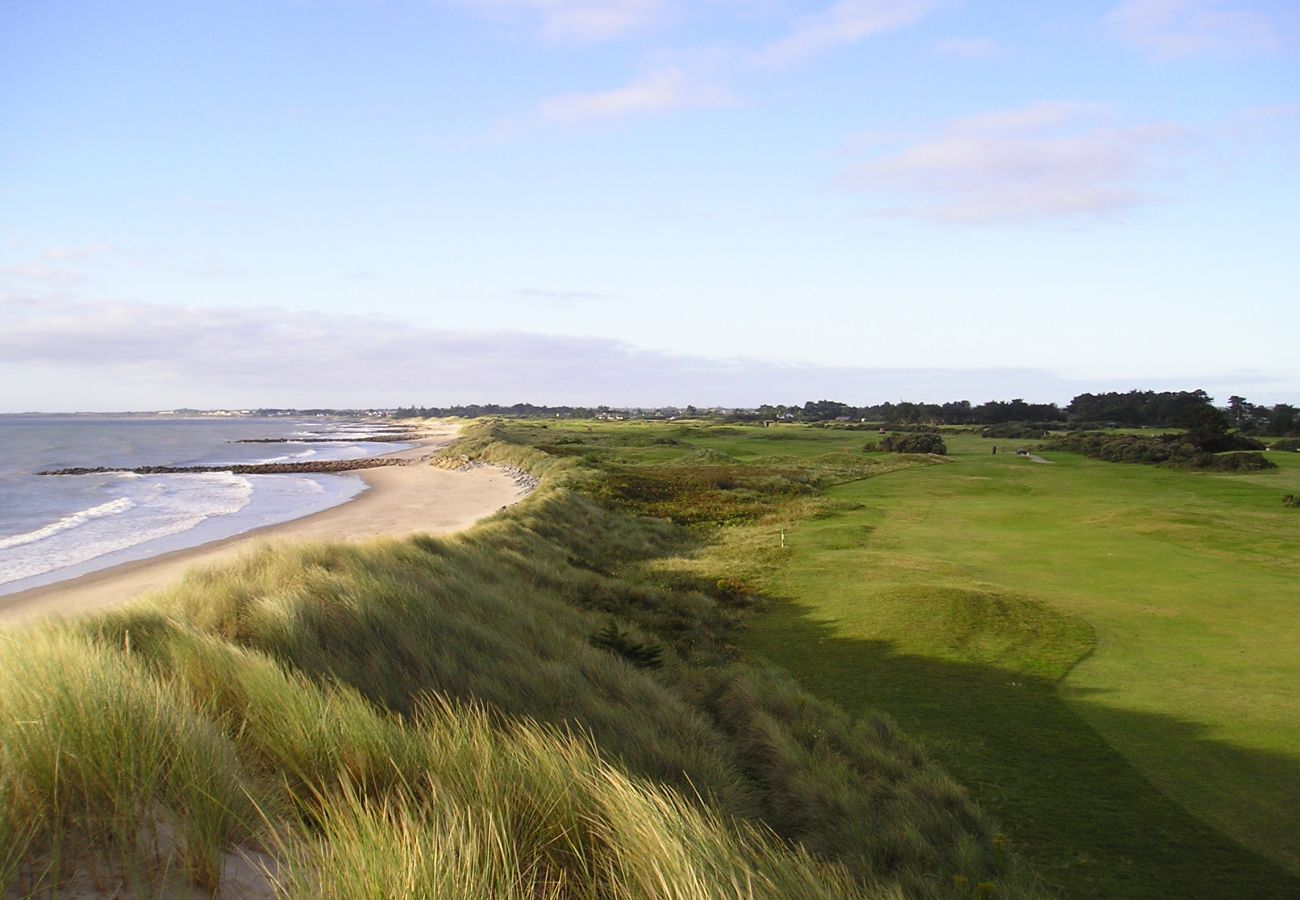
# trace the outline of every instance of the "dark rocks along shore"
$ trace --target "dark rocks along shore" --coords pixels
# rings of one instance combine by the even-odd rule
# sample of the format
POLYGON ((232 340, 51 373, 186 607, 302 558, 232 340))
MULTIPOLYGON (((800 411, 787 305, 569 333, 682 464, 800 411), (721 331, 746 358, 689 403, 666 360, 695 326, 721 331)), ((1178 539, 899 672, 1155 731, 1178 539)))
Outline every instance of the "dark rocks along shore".
POLYGON ((239 475, 252 474, 304 474, 344 472, 379 467, 408 465, 419 461, 388 457, 371 457, 358 459, 308 462, 194 466, 150 466, 129 468, 115 467, 77 467, 40 471, 36 475, 90 475, 112 473, 128 473, 144 475, 226 473, 239 475))

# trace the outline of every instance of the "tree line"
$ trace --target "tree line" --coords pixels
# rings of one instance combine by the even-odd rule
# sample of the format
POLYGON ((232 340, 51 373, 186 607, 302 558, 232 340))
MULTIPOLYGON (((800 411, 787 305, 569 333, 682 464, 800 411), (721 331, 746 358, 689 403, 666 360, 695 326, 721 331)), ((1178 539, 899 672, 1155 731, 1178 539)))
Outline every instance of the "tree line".
POLYGON ((1055 427, 1132 427, 1183 428, 1190 419, 1219 412, 1231 427, 1241 432, 1283 436, 1300 435, 1300 413, 1295 406, 1280 403, 1270 407, 1254 404, 1234 394, 1221 410, 1204 390, 1187 391, 1134 391, 1079 394, 1063 407, 1053 403, 1031 403, 1019 398, 1006 401, 994 400, 974 405, 967 399, 939 404, 902 401, 860 406, 826 399, 795 404, 765 404, 751 408, 712 408, 680 407, 626 408, 569 406, 474 404, 439 407, 400 407, 392 413, 397 418, 458 416, 468 418, 495 416, 511 418, 610 418, 663 419, 704 416, 735 422, 782 421, 817 423, 840 421, 882 423, 888 425, 996 425, 1008 423, 1032 423, 1055 427))

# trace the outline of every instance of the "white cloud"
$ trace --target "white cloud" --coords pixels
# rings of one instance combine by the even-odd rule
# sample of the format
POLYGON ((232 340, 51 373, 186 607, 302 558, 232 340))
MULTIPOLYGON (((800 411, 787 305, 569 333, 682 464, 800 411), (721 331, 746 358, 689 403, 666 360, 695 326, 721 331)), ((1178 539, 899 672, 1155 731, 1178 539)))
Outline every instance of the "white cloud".
POLYGON ((1155 155, 1183 136, 1182 131, 1168 124, 1118 125, 1104 106, 1083 103, 1040 103, 953 120, 938 128, 938 133, 893 153, 866 160, 843 177, 848 186, 902 196, 901 204, 886 210, 891 214, 960 223, 1011 222, 1107 213, 1151 200, 1143 181, 1153 168, 1155 155))
POLYGON ((7 265, 0 265, 0 284, 25 284, 49 287, 68 287, 84 282, 87 268, 102 261, 118 252, 106 243, 71 247, 62 246, 48 248, 36 255, 7 265))
POLYGON ((955 37, 938 41, 934 46, 934 52, 940 55, 963 59, 974 60, 985 59, 998 55, 1001 51, 1000 45, 993 39, 980 37, 972 38, 955 37))
POLYGON ((194 307, 133 303, 92 303, 46 297, 38 300, 0 294, 0 410, 141 409, 177 406, 359 406, 415 403, 498 402, 750 405, 766 402, 797 402, 823 396, 861 402, 889 399, 1023 396, 1033 399, 1067 398, 1074 387, 1045 371, 1028 369, 946 370, 775 364, 749 359, 715 359, 658 352, 607 339, 499 331, 457 331, 423 328, 395 319, 242 307, 194 307))
POLYGON ((1040 131, 1050 128, 1078 123, 1085 120, 1096 120, 1109 114, 1109 107, 1101 103, 1068 101, 1039 101, 1024 106, 990 111, 956 119, 951 124, 952 130, 967 133, 1020 133, 1040 131))
POLYGON ((1300 34, 1300 14, 1292 3, 1209 0, 1125 0, 1106 17, 1107 24, 1119 38, 1159 59, 1171 59, 1202 55, 1240 56, 1273 52, 1296 44, 1300 34))
POLYGON ((840 0, 820 12, 797 21, 785 36, 762 47, 757 53, 757 61, 767 65, 786 65, 801 62, 816 55, 859 42, 867 38, 917 23, 932 11, 936 4, 933 0, 840 0))
MULTIPOLYGON (((915 23, 926 16, 940 0, 840 0, 819 12, 794 20, 780 39, 752 47, 716 46, 657 53, 648 58, 648 72, 619 87, 554 96, 539 101, 531 119, 503 120, 493 133, 500 138, 528 129, 533 123, 570 124, 700 108, 730 106, 736 101, 727 84, 746 71, 801 63, 824 52, 915 23)), ((569 2, 565 0, 459 0, 484 14, 519 24, 531 22, 540 34, 589 41, 604 40, 675 20, 687 6, 664 0, 638 0, 626 2, 569 2)), ((711 0, 703 6, 716 8, 743 7, 737 0, 711 0)))
POLYGON ((595 120, 619 118, 634 115, 660 113, 683 109, 721 106, 731 102, 727 91, 713 86, 697 83, 682 70, 668 69, 649 74, 618 88, 602 91, 570 94, 549 98, 538 104, 537 115, 542 121, 555 124, 572 124, 595 120))
POLYGON ((618 39, 661 26, 673 20, 679 12, 677 3, 672 0, 453 0, 457 5, 468 8, 480 15, 509 26, 523 29, 543 40, 564 43, 595 43, 618 39))

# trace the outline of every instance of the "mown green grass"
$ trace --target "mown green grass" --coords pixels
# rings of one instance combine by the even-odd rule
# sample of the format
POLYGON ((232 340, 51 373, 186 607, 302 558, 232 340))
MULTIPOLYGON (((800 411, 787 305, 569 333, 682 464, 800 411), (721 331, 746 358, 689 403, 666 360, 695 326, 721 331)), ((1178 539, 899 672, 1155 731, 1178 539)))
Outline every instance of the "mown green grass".
MULTIPOLYGON (((1296 876, 1299 716, 1296 688, 1300 655, 1294 617, 1300 560, 1295 514, 1279 502, 1300 478, 1300 455, 1272 454, 1281 471, 1243 476, 1217 476, 1095 462, 1057 453, 1046 466, 1013 455, 1019 442, 948 433, 951 461, 864 479, 845 476, 817 498, 775 504, 773 513, 719 531, 702 567, 745 573, 780 601, 751 623, 745 646, 782 664, 810 689, 851 711, 886 710, 914 730, 1009 827, 1016 841, 1065 896, 1290 896, 1300 891, 1296 876), (788 549, 778 550, 783 526, 788 549)), ((871 432, 780 426, 763 428, 620 424, 564 426, 597 450, 592 464, 654 465, 707 453, 760 468, 843 459, 873 437, 871 432)))
POLYGON ((1147 790, 1113 757, 1112 748, 1187 810, 1294 871, 1300 868, 1300 813, 1293 801, 1300 793, 1300 641, 1294 612, 1300 599, 1300 533, 1278 498, 1300 480, 1300 468, 1284 459, 1282 472, 1234 478, 1095 462, 1055 453, 1047 466, 990 450, 995 441, 961 436, 948 439, 954 461, 833 488, 830 496, 863 507, 791 529, 788 555, 769 587, 795 602, 756 626, 752 644, 847 709, 881 707, 920 732, 952 768, 1003 816, 1021 840, 1044 845, 1035 861, 1055 865, 1062 886, 1076 881, 1101 896, 1151 894, 1150 876, 1189 879, 1186 896, 1284 896, 1298 888, 1275 867, 1250 861, 1147 790), (834 642, 836 653, 812 655, 788 634, 811 629, 819 646, 834 642), (1116 854, 1069 854, 1083 836, 1116 854), (1091 740, 1084 723, 1105 740, 1091 740))

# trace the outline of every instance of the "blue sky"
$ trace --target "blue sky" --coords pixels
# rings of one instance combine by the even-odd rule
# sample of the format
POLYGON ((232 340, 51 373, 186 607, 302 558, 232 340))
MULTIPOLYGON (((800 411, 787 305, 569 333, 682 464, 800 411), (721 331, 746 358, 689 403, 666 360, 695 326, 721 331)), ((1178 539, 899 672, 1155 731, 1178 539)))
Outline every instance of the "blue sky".
POLYGON ((1300 7, 1280 0, 1114 0, 1060 4, 942 0, 695 0, 231 0, 179 3, 0 1, 0 411, 224 406, 500 402, 651 404, 983 399, 1065 400, 1083 390, 1198 387, 1268 403, 1300 401, 1300 7))

